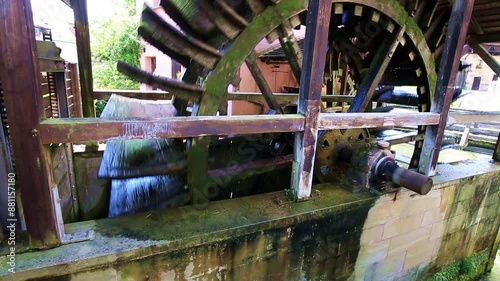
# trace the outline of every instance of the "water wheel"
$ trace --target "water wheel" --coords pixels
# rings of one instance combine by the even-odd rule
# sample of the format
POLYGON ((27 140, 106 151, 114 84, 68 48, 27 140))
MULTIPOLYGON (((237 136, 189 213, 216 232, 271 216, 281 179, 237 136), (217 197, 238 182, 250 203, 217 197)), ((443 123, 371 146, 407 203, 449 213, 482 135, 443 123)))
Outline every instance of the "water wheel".
MULTIPOLYGON (((283 113, 255 61, 260 55, 255 48, 263 39, 272 42, 278 40, 296 79, 300 81, 302 69, 302 50, 292 30, 305 24, 308 0, 288 0, 276 1, 270 0, 248 1, 222 0, 163 0, 160 5, 177 26, 166 21, 148 6, 144 7, 139 33, 147 42, 183 65, 187 69, 181 81, 153 75, 122 63, 118 63, 119 70, 133 79, 173 93, 175 97, 173 102, 180 115, 186 114, 188 105, 192 105, 191 116, 212 116, 226 112, 228 85, 234 81, 239 68, 246 63, 259 87, 268 106, 279 114, 283 113)), ((342 94, 351 92, 354 96, 348 112, 362 112, 368 110, 372 101, 380 97, 385 102, 413 107, 422 112, 430 111, 436 80, 436 68, 435 57, 439 57, 443 43, 441 23, 446 22, 449 11, 448 6, 428 1, 396 1, 351 0, 347 1, 332 1, 328 58, 324 77, 340 76, 342 94), (412 86, 416 94, 403 98, 396 96, 391 90, 395 86, 412 86)), ((218 138, 198 137, 187 141, 186 149, 188 168, 187 184, 190 188, 192 203, 205 203, 218 184, 209 174, 209 147, 218 142, 218 138)), ((418 167, 423 138, 417 138, 410 167, 418 167)), ((332 180, 327 176, 321 175, 319 167, 315 172, 320 181, 332 180)), ((418 136, 423 137, 425 129, 422 125, 418 130, 418 136)))

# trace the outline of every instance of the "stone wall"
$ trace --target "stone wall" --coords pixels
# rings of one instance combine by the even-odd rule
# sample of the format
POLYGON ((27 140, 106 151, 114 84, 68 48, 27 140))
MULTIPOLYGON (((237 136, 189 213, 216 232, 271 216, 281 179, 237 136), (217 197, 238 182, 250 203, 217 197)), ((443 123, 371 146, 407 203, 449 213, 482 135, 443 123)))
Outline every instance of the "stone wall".
POLYGON ((6 270, 3 249, 0 245, 0 280, 250 280, 362 280, 371 281, 452 280, 458 274, 470 277, 483 273, 493 262, 500 239, 498 234, 499 224, 500 172, 499 165, 485 159, 459 165, 449 165, 450 170, 435 178, 437 183, 428 195, 420 196, 407 191, 378 197, 367 192, 354 194, 337 184, 315 185, 311 200, 298 203, 290 202, 283 191, 214 202, 206 208, 198 209, 194 205, 115 218, 76 223, 66 226, 66 232, 94 229, 95 239, 48 250, 26 252, 17 254, 18 272, 12 277, 6 270))
POLYGON ((457 261, 470 256, 474 253, 485 251, 491 252, 494 247, 498 247, 498 240, 494 246, 500 222, 498 217, 499 209, 500 173, 473 176, 460 180, 436 184, 431 192, 425 196, 420 196, 407 191, 381 197, 370 211, 361 238, 361 247, 354 271, 353 280, 424 280, 452 262, 457 261))

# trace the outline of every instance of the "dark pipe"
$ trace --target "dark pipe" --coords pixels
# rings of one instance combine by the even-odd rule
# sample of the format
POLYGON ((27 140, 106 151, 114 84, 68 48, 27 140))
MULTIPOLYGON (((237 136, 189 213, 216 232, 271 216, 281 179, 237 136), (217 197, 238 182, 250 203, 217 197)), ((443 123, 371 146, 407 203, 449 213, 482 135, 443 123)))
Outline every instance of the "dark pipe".
POLYGON ((430 192, 433 184, 433 180, 429 177, 400 167, 393 161, 385 161, 382 165, 379 170, 379 174, 387 179, 390 179, 393 183, 411 190, 419 194, 424 195, 430 192))

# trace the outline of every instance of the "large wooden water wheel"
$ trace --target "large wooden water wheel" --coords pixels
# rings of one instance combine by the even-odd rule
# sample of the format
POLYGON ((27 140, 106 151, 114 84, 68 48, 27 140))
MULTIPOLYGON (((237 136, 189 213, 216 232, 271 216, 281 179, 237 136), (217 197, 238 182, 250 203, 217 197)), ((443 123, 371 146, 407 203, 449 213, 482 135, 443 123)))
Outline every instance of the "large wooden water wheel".
MULTIPOLYGON (((180 115, 187 115, 189 104, 193 116, 225 115, 228 85, 234 81, 239 68, 246 63, 268 106, 279 114, 283 113, 255 61, 259 56, 255 49, 262 40, 273 42, 278 40, 296 79, 300 81, 302 69, 302 50, 292 30, 306 23, 308 0, 262 0, 254 1, 232 0, 163 0, 160 5, 177 26, 169 23, 147 6, 143 10, 139 34, 149 43, 184 66, 186 71, 181 81, 157 76, 122 63, 118 63, 119 70, 133 79, 173 93, 175 97, 174 104, 180 115)), ((325 77, 339 76, 342 94, 351 92, 354 96, 348 112, 363 112, 370 109, 372 101, 379 99, 384 102, 412 107, 423 112, 429 111, 436 82, 436 57, 439 57, 442 49, 444 28, 449 16, 449 6, 430 1, 399 1, 350 0, 346 1, 332 1, 332 11, 330 25, 328 57, 325 67, 325 77), (415 93, 402 98, 394 94, 394 86, 410 86, 415 93)), ((209 174, 209 148, 221 140, 216 138, 198 137, 186 141, 187 179, 193 203, 204 203, 212 189, 217 184, 209 174)), ((425 127, 420 126, 418 132, 410 167, 418 167, 425 127)), ((316 177, 321 181, 327 181, 332 179, 318 167, 316 177)), ((318 149, 318 154, 331 152, 318 149)), ((321 137, 318 145, 323 145, 321 137)), ((317 155, 320 159, 326 155, 317 155)))

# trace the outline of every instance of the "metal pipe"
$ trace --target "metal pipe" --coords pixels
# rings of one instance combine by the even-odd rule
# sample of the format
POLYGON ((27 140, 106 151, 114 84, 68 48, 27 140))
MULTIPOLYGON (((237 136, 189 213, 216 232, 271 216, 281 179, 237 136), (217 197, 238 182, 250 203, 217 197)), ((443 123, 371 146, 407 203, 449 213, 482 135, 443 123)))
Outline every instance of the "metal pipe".
POLYGON ((433 184, 433 180, 429 177, 410 170, 405 169, 400 167, 392 159, 383 162, 378 171, 378 175, 382 176, 387 179, 400 186, 404 187, 417 193, 423 195, 425 195, 430 192, 433 184))

